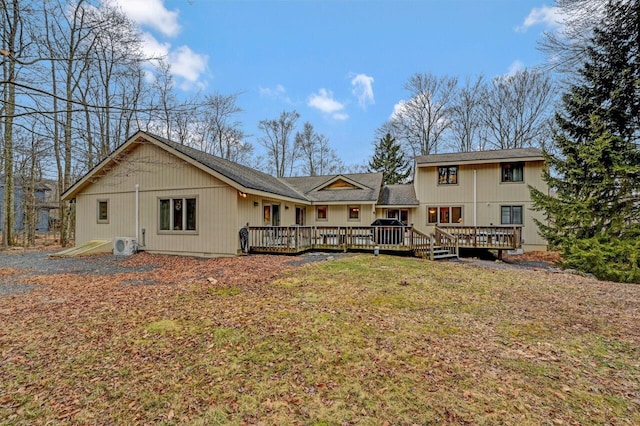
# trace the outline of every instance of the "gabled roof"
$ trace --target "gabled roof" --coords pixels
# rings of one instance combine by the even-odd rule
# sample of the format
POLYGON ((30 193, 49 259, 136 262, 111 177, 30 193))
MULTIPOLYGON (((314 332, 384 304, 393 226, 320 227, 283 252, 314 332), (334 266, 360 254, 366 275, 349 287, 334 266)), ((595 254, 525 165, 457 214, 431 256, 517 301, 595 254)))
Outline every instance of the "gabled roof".
POLYGON ((455 153, 435 154, 416 157, 416 166, 422 166, 464 164, 493 163, 505 161, 531 161, 544 160, 543 152, 539 149, 533 148, 523 148, 519 149, 511 149, 482 151, 455 153))
POLYGON ((272 176, 254 169, 226 160, 169 140, 165 138, 143 131, 139 131, 117 148, 107 157, 63 193, 63 199, 71 199, 109 164, 116 161, 125 152, 133 148, 135 143, 148 142, 179 156, 183 156, 193 164, 216 177, 221 179, 236 188, 245 192, 262 192, 299 200, 306 201, 305 197, 282 181, 272 176))
POLYGON ((420 204, 416 196, 414 184, 393 184, 391 185, 386 185, 382 188, 378 202, 378 205, 385 206, 416 206, 420 204))
POLYGON ((241 191, 256 194, 280 196, 306 203, 358 202, 365 202, 374 204, 377 202, 382 184, 382 173, 343 174, 339 175, 305 177, 277 178, 249 167, 241 165, 147 132, 139 131, 118 147, 106 158, 64 192, 63 199, 71 199, 96 177, 107 171, 111 163, 117 162, 127 152, 134 149, 138 143, 151 143, 185 160, 236 188, 241 191))
POLYGON ((304 195, 308 200, 317 204, 323 202, 327 203, 348 201, 361 202, 376 203, 378 199, 383 177, 382 173, 361 173, 359 174, 347 174, 324 176, 296 177, 282 178, 281 180, 304 195), (350 185, 346 187, 333 188, 332 184, 343 181, 350 185))
POLYGON ((203 165, 237 183, 246 189, 261 191, 297 199, 304 200, 304 197, 280 179, 268 174, 259 171, 204 152, 169 140, 164 138, 143 132, 178 151, 203 165))

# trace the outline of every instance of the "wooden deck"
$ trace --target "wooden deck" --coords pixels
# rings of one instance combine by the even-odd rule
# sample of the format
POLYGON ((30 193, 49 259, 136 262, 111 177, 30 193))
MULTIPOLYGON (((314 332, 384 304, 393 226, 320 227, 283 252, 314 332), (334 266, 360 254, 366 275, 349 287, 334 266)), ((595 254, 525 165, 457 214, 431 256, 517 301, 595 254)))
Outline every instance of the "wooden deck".
POLYGON ((439 226, 440 229, 457 238, 460 247, 465 248, 476 248, 500 250, 512 250, 521 248, 522 244, 522 227, 510 225, 496 226, 480 226, 476 227, 472 226, 452 225, 450 226, 439 226))
POLYGON ((328 226, 265 226, 263 227, 249 227, 248 249, 252 253, 268 253, 295 254, 311 250, 370 251, 405 252, 432 259, 457 256, 460 248, 480 248, 504 250, 521 248, 521 227, 513 226, 470 227, 464 226, 436 227, 433 234, 427 235, 407 226, 356 226, 350 227, 328 226))

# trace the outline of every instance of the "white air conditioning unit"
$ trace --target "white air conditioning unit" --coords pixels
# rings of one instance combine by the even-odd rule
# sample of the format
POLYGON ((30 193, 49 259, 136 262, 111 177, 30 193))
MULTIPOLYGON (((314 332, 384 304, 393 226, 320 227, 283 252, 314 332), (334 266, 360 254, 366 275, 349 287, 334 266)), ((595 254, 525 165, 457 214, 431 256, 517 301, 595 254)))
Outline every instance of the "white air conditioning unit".
POLYGON ((113 251, 114 255, 131 255, 136 252, 137 248, 137 243, 135 237, 114 237, 114 247, 113 251))

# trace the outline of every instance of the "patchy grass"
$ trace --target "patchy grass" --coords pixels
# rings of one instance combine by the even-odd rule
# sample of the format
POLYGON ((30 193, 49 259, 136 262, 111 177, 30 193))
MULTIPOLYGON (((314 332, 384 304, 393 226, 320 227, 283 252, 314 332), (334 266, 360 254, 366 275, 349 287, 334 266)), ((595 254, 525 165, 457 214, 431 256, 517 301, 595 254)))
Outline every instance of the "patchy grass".
POLYGON ((122 286, 117 283, 131 279, 131 273, 102 278, 69 274, 27 278, 41 286, 33 292, 0 299, 0 424, 86 424, 90 423, 223 425, 232 424, 502 424, 527 425, 550 424, 640 424, 640 287, 602 282, 570 275, 483 268, 463 264, 394 257, 362 255, 295 268, 288 266, 286 257, 253 256, 209 261, 138 255, 130 263, 158 265, 146 277, 159 285, 122 286))

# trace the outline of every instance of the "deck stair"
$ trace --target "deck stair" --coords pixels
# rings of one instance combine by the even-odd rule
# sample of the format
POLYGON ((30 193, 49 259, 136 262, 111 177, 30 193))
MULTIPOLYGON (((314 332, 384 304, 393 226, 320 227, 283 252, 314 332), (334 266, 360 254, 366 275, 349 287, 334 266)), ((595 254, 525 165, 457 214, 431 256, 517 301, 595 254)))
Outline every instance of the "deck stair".
POLYGON ((438 246, 434 246, 433 249, 433 258, 434 260, 441 259, 452 258, 456 258, 459 256, 458 255, 454 253, 453 254, 451 249, 449 248, 438 246))

